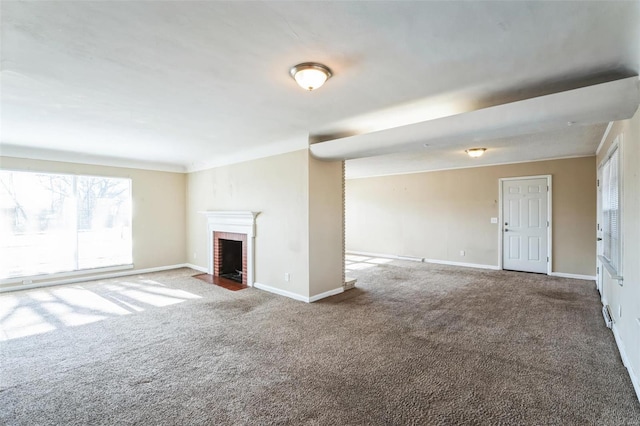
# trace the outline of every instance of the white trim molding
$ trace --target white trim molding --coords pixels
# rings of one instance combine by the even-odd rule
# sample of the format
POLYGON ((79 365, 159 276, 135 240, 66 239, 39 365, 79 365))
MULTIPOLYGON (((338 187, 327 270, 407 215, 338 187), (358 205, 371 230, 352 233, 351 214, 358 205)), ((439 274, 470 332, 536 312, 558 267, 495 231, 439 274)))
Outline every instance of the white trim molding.
POLYGON ((424 258, 409 256, 396 255, 388 254, 367 252, 346 250, 345 253, 347 255, 353 255, 370 257, 385 258, 397 260, 403 260, 419 262, 423 262, 424 258))
POLYGON ((551 272, 551 273, 547 275, 552 276, 566 278, 570 278, 575 279, 592 281, 596 281, 597 277, 595 276, 576 274, 565 273, 559 272, 551 272))
POLYGON ((613 333, 623 364, 627 368, 630 378, 639 401, 640 403, 640 382, 639 378, 634 371, 626 353, 625 347, 614 322, 611 329, 613 333))
POLYGON ((200 211, 199 213, 205 215, 207 220, 207 238, 208 266, 207 273, 213 275, 214 271, 213 258, 214 260, 213 232, 223 232, 243 234, 247 235, 247 286, 254 286, 254 240, 256 233, 256 216, 261 212, 243 211, 200 211))
POLYGON ((346 250, 346 254, 349 255, 365 256, 370 257, 385 258, 397 260, 413 261, 418 262, 447 265, 482 269, 499 270, 500 268, 495 265, 490 265, 470 263, 424 258, 408 256, 386 254, 366 252, 346 250))
POLYGON ((482 269, 495 270, 499 270, 500 268, 498 266, 494 265, 479 264, 462 262, 449 261, 433 259, 424 259, 424 262, 427 263, 447 265, 463 267, 472 268, 482 269))
POLYGON ((316 302, 316 301, 332 296, 343 293, 344 291, 344 287, 340 287, 333 289, 316 295, 308 298, 308 303, 316 302))
POLYGON ((327 291, 314 296, 309 297, 305 296, 289 291, 256 282, 254 285, 255 288, 266 291, 271 293, 290 298, 295 300, 304 302, 308 303, 312 303, 325 298, 345 292, 343 287, 341 287, 327 291))
POLYGON ((188 263, 183 266, 205 273, 208 273, 208 269, 206 267, 202 267, 194 264, 188 263))
POLYGON ((305 296, 285 290, 263 284, 255 282, 253 286, 258 289, 262 290, 282 296, 284 296, 296 300, 305 302, 309 303, 309 298, 305 296))
POLYGON ((40 148, 3 144, 2 147, 2 156, 8 157, 37 160, 51 161, 93 165, 112 167, 180 173, 187 173, 188 171, 186 167, 180 164, 169 163, 150 161, 139 159, 130 159, 93 154, 68 151, 62 151, 40 148))

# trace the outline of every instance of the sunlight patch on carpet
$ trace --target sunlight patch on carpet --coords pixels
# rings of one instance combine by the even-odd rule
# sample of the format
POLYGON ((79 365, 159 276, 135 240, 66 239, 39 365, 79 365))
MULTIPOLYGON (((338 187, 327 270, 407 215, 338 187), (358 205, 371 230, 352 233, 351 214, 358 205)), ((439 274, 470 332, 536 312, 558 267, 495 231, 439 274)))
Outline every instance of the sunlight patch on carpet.
POLYGON ((171 306, 188 300, 201 298, 201 296, 182 290, 173 288, 153 280, 136 280, 121 281, 104 286, 88 285, 74 285, 55 287, 29 292, 26 298, 24 293, 10 294, 0 296, 0 341, 4 341, 48 332, 65 327, 80 326, 111 318, 143 311, 149 308, 171 306))
POLYGON ((369 269, 378 265, 389 263, 393 261, 393 259, 367 256, 347 254, 345 257, 345 267, 346 271, 353 271, 369 269))

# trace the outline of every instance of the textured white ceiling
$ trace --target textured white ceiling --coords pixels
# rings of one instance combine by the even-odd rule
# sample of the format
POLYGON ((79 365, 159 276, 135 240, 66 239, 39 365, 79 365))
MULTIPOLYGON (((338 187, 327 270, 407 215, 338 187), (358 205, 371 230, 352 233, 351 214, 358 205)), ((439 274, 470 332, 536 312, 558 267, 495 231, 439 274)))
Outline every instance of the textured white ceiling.
MULTIPOLYGON (((404 105, 406 115, 418 112, 424 119, 450 114, 452 107, 476 108, 514 98, 593 76, 639 73, 640 3, 632 2, 87 2, 2 2, 1 153, 41 154, 58 159, 125 159, 154 168, 185 170, 242 159, 243 152, 253 157, 305 145, 306 135, 367 131, 386 119, 375 112, 404 105), (301 91, 287 73, 289 66, 309 60, 327 63, 335 75, 324 87, 312 93, 301 91)), ((566 155, 578 155, 585 141, 565 137, 566 155)), ((368 161, 379 165, 384 159, 362 160, 361 171, 368 161)), ((505 160, 519 161, 520 151, 514 156, 506 155, 505 160)), ((369 174, 378 174, 377 165, 369 167, 369 174)), ((550 147, 540 146, 531 153, 550 147)))
POLYGON ((347 161, 346 172, 347 178, 357 178, 373 176, 482 166, 520 162, 594 155, 606 128, 607 124, 571 127, 558 131, 485 141, 478 144, 488 149, 482 157, 472 158, 465 153, 465 149, 476 146, 467 142, 450 143, 445 145, 433 144, 423 147, 421 151, 407 152, 357 159, 347 161))

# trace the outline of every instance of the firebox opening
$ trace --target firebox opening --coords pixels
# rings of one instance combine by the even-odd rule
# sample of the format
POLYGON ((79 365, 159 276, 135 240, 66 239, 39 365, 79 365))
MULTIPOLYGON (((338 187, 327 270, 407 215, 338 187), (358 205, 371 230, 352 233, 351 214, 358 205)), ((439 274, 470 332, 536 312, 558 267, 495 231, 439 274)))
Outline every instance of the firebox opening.
POLYGON ((221 254, 221 262, 219 276, 241 283, 243 282, 243 260, 242 241, 235 241, 233 240, 219 239, 221 254))

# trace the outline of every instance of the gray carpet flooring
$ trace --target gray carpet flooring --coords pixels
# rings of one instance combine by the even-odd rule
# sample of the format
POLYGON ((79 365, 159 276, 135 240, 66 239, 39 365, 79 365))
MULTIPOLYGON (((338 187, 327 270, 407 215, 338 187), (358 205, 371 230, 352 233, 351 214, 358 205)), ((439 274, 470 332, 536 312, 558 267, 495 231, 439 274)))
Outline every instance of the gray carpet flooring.
POLYGON ((142 424, 230 424, 357 425, 435 424, 640 425, 640 405, 618 354, 612 334, 603 324, 597 292, 591 282, 520 273, 480 270, 396 261, 350 274, 358 277, 358 288, 314 304, 306 304, 250 288, 235 293, 190 277, 197 272, 188 269, 7 294, 0 298, 4 339, 1 343, 0 423, 10 425, 142 424), (21 325, 17 314, 28 315, 21 325))

